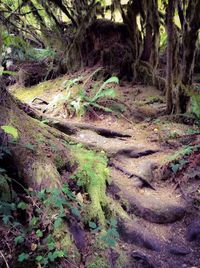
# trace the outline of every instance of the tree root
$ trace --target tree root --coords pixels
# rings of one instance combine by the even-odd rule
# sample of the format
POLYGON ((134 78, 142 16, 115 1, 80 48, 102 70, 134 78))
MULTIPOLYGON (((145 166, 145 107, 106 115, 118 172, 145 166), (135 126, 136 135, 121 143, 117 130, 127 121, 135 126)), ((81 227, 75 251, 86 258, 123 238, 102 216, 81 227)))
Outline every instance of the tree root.
POLYGON ((138 77, 139 79, 140 80, 147 84, 155 86, 161 91, 164 91, 166 86, 166 82, 165 79, 160 76, 156 74, 153 68, 149 63, 144 61, 140 61, 138 65, 137 66, 138 77))
POLYGON ((170 122, 172 121, 176 123, 180 123, 188 125, 192 125, 191 126, 197 123, 198 123, 196 118, 194 116, 185 114, 174 114, 170 115, 166 115, 159 117, 159 119, 164 120, 169 120, 170 122))
POLYGON ((49 117, 40 112, 39 112, 35 109, 27 104, 19 103, 21 109, 22 109, 29 115, 36 119, 45 121, 46 124, 52 127, 57 129, 62 132, 63 132, 68 135, 72 135, 77 133, 80 130, 90 130, 102 136, 109 138, 127 138, 131 137, 131 135, 117 131, 112 131, 114 130, 94 126, 84 123, 76 123, 65 120, 61 120, 56 118, 49 117))
POLYGON ((110 162, 109 165, 120 171, 124 174, 128 176, 131 179, 136 178, 135 185, 138 188, 149 188, 153 190, 156 190, 149 182, 142 177, 134 173, 131 173, 127 170, 113 162, 110 162))

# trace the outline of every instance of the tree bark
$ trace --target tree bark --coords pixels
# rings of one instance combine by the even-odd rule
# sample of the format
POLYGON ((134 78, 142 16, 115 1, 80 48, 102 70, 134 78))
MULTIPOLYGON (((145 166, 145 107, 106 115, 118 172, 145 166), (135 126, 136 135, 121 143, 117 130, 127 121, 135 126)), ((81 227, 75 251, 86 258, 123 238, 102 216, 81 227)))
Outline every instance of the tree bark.
POLYGON ((177 103, 176 108, 178 109, 176 109, 178 113, 183 113, 187 112, 190 98, 188 93, 192 84, 193 73, 196 48, 196 44, 198 39, 198 32, 200 28, 200 1, 198 0, 193 0, 189 3, 186 14, 186 19, 190 20, 188 21, 190 22, 185 22, 183 36, 183 57, 181 75, 180 83, 178 86, 176 102, 177 103))
MULTIPOLYGON (((61 178, 58 169, 70 162, 70 153, 60 140, 55 137, 49 130, 50 128, 42 124, 38 121, 26 115, 23 111, 19 109, 17 103, 13 97, 12 97, 1 84, 0 91, 0 125, 8 125, 17 129, 20 138, 14 143, 8 140, 7 146, 11 152, 13 160, 17 167, 19 175, 23 180, 25 186, 38 190, 42 188, 51 188, 60 187, 61 183, 61 178), (56 148, 56 152, 51 150, 52 144, 56 148)), ((6 134, 1 130, 0 137, 6 134)))
POLYGON ((173 47, 174 39, 173 41, 174 31, 173 19, 174 15, 174 0, 170 0, 168 1, 167 16, 167 33, 168 37, 167 40, 167 72, 166 85, 166 89, 167 109, 167 113, 169 114, 172 112, 173 108, 172 92, 173 90, 173 65, 172 67, 173 59, 173 47))

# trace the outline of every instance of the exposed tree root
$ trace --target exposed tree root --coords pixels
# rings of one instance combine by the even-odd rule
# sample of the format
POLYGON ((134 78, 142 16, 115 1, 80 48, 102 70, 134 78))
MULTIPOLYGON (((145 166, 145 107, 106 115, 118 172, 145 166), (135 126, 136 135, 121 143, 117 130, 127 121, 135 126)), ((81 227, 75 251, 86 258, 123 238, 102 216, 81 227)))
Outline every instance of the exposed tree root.
POLYGON ((147 84, 155 86, 161 91, 164 91, 165 89, 166 82, 164 78, 155 73, 155 71, 152 66, 148 62, 140 61, 138 65, 137 66, 138 78, 141 82, 142 81, 147 84))
POLYGON ((118 150, 116 154, 121 155, 119 154, 124 155, 130 158, 140 158, 140 157, 149 155, 159 152, 159 150, 153 150, 149 149, 141 151, 136 150, 138 149, 132 148, 124 148, 126 149, 122 149, 118 150))
POLYGON ((136 178, 135 183, 135 187, 140 188, 149 188, 153 190, 155 190, 155 188, 146 180, 142 177, 136 174, 132 173, 131 173, 122 167, 115 163, 110 161, 109 164, 111 166, 120 171, 124 174, 128 176, 131 180, 132 179, 136 178))
POLYGON ((159 119, 163 120, 167 120, 172 121, 176 123, 180 123, 188 125, 195 125, 193 124, 197 123, 197 119, 193 116, 188 114, 174 114, 176 115, 172 114, 174 115, 165 115, 160 117, 159 119))
POLYGON ((68 135, 72 135, 77 133, 80 130, 89 130, 93 131, 102 136, 109 138, 118 138, 116 137, 123 138, 128 138, 132 136, 118 131, 114 131, 110 129, 102 128, 94 126, 84 123, 76 123, 65 120, 61 120, 56 118, 49 117, 39 112, 35 109, 27 104, 23 104, 19 101, 20 108, 21 108, 29 115, 39 120, 45 120, 45 123, 50 126, 55 128, 62 132, 63 132, 68 135))
MULTIPOLYGON (((0 137, 7 137, 7 141, 6 145, 12 153, 13 161, 18 168, 19 176, 23 181, 21 182, 25 187, 38 192, 44 189, 61 189, 63 184, 62 177, 59 171, 66 166, 71 166, 76 163, 77 167, 73 173, 81 184, 88 198, 86 204, 83 204, 86 212, 83 218, 86 222, 94 220, 105 227, 107 218, 114 216, 124 219, 129 219, 129 217, 118 202, 107 196, 106 189, 106 185, 109 181, 109 171, 107 167, 107 159, 105 155, 91 151, 77 145, 78 141, 69 136, 30 117, 17 107, 19 106, 7 92, 4 97, 4 101, 0 103, 0 119, 1 125, 9 125, 17 129, 19 136, 17 142, 12 142, 11 138, 1 131, 0 137)), ((64 238, 68 229, 64 222, 64 226, 58 228, 58 233, 54 234, 57 242, 63 245, 65 244, 64 238)), ((57 214, 56 209, 52 212, 57 214)), ((107 132, 101 129, 103 133, 107 132)))

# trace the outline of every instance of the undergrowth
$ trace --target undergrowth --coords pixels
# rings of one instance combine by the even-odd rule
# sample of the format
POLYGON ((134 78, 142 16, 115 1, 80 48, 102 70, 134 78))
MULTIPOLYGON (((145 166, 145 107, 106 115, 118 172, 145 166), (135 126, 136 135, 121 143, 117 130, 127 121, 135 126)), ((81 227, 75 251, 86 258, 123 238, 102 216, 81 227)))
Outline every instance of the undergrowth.
MULTIPOLYGON (((95 241, 99 240, 103 244, 105 248, 115 247, 119 237, 117 230, 117 221, 113 218, 114 214, 112 211, 119 210, 117 206, 113 208, 114 205, 106 194, 106 184, 110 179, 107 164, 108 160, 104 152, 96 152, 86 149, 79 144, 64 144, 69 147, 73 153, 74 161, 78 164, 70 179, 76 182, 79 191, 75 193, 68 182, 63 182, 61 188, 36 190, 31 188, 27 188, 16 178, 9 178, 5 169, 0 168, 0 220, 2 223, 2 237, 4 236, 5 240, 0 247, 1 252, 11 267, 22 268, 28 265, 32 267, 50 267, 52 264, 58 267, 60 262, 69 263, 76 265, 80 262, 80 255, 79 251, 76 247, 72 235, 69 230, 69 225, 70 220, 80 222, 82 228, 88 230, 95 241), (85 196, 84 200, 80 200, 81 193, 85 196), (12 186, 17 184, 18 192, 12 186), (3 193, 11 193, 7 196, 3 193)), ((14 138, 18 139, 18 134, 15 129, 8 125, 3 128, 4 132, 14 138)), ((7 154, 5 149, 1 157, 7 154)))
POLYGON ((113 84, 119 84, 119 79, 113 76, 102 83, 97 81, 92 87, 91 94, 87 92, 89 81, 90 83, 95 73, 99 71, 99 68, 92 73, 92 74, 87 77, 78 77, 74 79, 65 81, 63 85, 65 91, 59 94, 58 94, 51 104, 52 106, 65 105, 67 108, 69 115, 74 114, 79 117, 84 116, 87 111, 94 112, 95 109, 100 110, 107 112, 113 112, 113 110, 105 105, 100 104, 100 100, 112 98, 115 99, 116 97, 116 90, 112 88, 108 87, 108 85, 113 84))
POLYGON ((175 173, 182 169, 184 165, 188 163, 187 159, 184 158, 190 155, 194 152, 198 151, 200 149, 200 145, 188 145, 190 146, 185 146, 179 150, 169 157, 168 158, 169 162, 171 162, 170 166, 171 166, 172 171, 175 173))

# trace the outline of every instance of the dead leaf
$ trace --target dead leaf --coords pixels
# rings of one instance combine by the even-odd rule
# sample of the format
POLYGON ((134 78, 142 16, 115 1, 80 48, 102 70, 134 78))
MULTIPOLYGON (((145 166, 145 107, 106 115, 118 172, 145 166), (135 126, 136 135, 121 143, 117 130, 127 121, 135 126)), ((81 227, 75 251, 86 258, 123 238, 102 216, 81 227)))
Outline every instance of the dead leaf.
POLYGON ((33 243, 31 245, 31 251, 35 251, 37 248, 37 244, 33 243))

